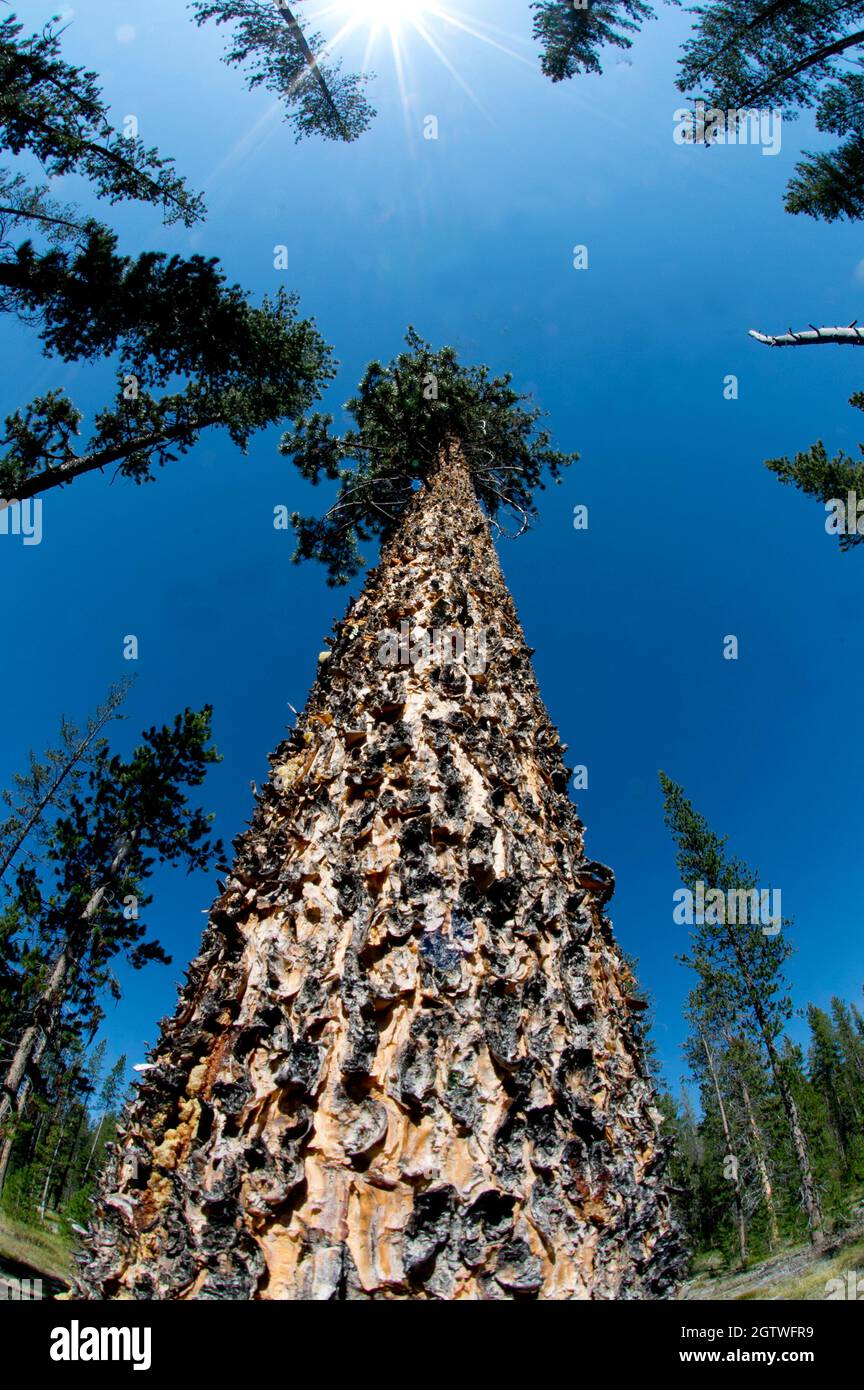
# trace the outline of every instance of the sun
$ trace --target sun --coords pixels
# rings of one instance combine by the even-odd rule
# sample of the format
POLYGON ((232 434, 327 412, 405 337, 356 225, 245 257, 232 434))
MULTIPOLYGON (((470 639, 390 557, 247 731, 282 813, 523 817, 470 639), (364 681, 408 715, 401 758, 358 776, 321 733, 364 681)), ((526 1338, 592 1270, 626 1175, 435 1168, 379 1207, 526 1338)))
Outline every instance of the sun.
POLYGON ((350 14, 352 25, 368 24, 373 30, 386 29, 393 34, 398 33, 400 29, 406 26, 416 26, 418 20, 435 7, 426 0, 346 0, 344 7, 350 14))
POLYGON ((487 32, 461 17, 450 6, 450 0, 323 0, 322 9, 310 14, 310 20, 337 20, 337 31, 327 42, 325 54, 341 56, 342 43, 359 32, 365 33, 365 53, 362 68, 366 71, 383 35, 388 37, 407 121, 409 102, 407 77, 412 43, 420 42, 430 50, 479 109, 483 108, 447 53, 438 36, 441 31, 448 31, 460 40, 467 36, 479 40, 530 66, 534 65, 501 40, 509 37, 494 26, 485 25, 487 32))

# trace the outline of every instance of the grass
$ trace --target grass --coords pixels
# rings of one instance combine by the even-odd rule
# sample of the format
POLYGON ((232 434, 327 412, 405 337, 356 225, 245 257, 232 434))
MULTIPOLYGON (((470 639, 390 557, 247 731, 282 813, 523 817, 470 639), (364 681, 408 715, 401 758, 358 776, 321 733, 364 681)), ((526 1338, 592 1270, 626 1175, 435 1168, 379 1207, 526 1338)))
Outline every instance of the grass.
POLYGON ((73 1269, 71 1252, 63 1236, 44 1227, 32 1226, 12 1218, 0 1210, 0 1267, 6 1260, 31 1267, 37 1272, 65 1281, 69 1279, 73 1269))
MULTIPOLYGON (((829 1280, 841 1280, 846 1286, 846 1275, 848 1270, 856 1270, 861 1281, 861 1292, 864 1297, 864 1238, 859 1238, 833 1255, 816 1260, 805 1270, 769 1284, 766 1288, 754 1290, 742 1295, 742 1301, 764 1298, 770 1290, 770 1297, 785 1300, 826 1300, 832 1292, 838 1298, 838 1291, 828 1289, 829 1280)), ((845 1288, 840 1296, 847 1297, 845 1288)))
POLYGON ((856 1226, 830 1236, 818 1249, 807 1243, 786 1246, 762 1260, 750 1264, 744 1269, 718 1269, 714 1251, 700 1261, 679 1296, 685 1299, 702 1299, 740 1301, 810 1301, 848 1298, 849 1294, 846 1276, 849 1270, 857 1272, 864 1301, 864 1232, 860 1220, 856 1226), (838 1286, 830 1287, 833 1280, 838 1281, 838 1286))

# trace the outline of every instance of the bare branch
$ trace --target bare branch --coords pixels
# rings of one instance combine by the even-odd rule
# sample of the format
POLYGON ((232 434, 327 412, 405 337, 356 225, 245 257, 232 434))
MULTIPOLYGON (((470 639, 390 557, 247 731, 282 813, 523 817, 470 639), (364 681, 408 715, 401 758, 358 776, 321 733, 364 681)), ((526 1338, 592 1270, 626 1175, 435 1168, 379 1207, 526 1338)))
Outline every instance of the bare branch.
POLYGON ((775 347, 827 344, 848 345, 864 345, 864 329, 855 326, 856 320, 851 325, 844 327, 837 326, 816 328, 795 332, 790 328, 787 333, 779 335, 766 335, 751 329, 749 335, 762 344, 775 347))

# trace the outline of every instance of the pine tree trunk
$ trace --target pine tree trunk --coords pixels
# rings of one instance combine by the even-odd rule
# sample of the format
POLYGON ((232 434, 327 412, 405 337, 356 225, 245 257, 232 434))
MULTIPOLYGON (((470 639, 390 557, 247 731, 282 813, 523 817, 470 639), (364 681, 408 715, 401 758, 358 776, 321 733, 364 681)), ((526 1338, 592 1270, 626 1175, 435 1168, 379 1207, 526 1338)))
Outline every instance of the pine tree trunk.
MULTIPOLYGON (((29 1077, 25 1076, 15 1100, 15 1123, 7 1126, 8 1131, 0 1144, 0 1195, 3 1192, 14 1147, 17 1127, 24 1115, 31 1088, 29 1077)), ((37 1067, 45 1050, 48 1040, 47 1036, 43 1033, 34 1047, 29 1064, 31 1068, 37 1067)))
POLYGON ((714 1089, 727 1149, 726 1157, 732 1159, 734 1166, 734 1191, 740 1262, 742 1267, 746 1266, 747 1256, 747 1242, 746 1223, 738 1160, 734 1150, 732 1135, 711 1049, 704 1034, 700 1032, 701 1039, 714 1089))
POLYGON ((78 958, 92 924, 111 886, 128 858, 135 836, 135 831, 127 833, 122 837, 107 875, 107 881, 92 893, 69 936, 56 957, 41 995, 34 1008, 34 1021, 22 1033, 0 1088, 0 1124, 6 1120, 17 1100, 28 1069, 35 1063, 40 1037, 50 1032, 64 998, 69 970, 78 958))
POLYGON ((50 785, 30 808, 25 813, 17 831, 5 849, 0 852, 0 880, 4 877, 28 837, 40 822, 47 808, 51 805, 65 781, 81 761, 99 734, 113 716, 116 709, 125 697, 128 682, 123 686, 111 690, 105 704, 97 713, 86 733, 74 749, 70 749, 50 785))
POLYGON ((772 1252, 779 1243, 779 1230, 771 1180, 765 1155, 765 1148, 760 1129, 757 1122, 748 1086, 742 1075, 741 1080, 742 1093, 751 1136, 751 1143, 760 1179, 769 1222, 769 1245, 772 1252))
POLYGON ((86 1181, 98 1144, 106 1117, 108 1111, 103 1111, 98 1124, 92 1146, 91 1146, 84 1170, 84 1180, 86 1181))
POLYGON ((813 1175, 806 1137, 801 1126, 798 1108, 782 1067, 782 1063, 772 1043, 769 1050, 773 1073, 787 1117, 800 1175, 802 1202, 808 1217, 811 1243, 819 1243, 824 1233, 824 1220, 817 1188, 813 1175))
POLYGON ((19 1091, 24 1082, 28 1068, 34 1061, 40 1038, 43 1034, 42 1019, 47 1024, 52 1018, 63 993, 69 964, 69 947, 64 947, 56 958, 36 1007, 37 1020, 25 1028, 19 1040, 3 1082, 0 1097, 0 1123, 4 1122, 17 1102, 19 1091))
POLYGON ((295 38, 306 62, 319 87, 325 103, 335 124, 341 130, 343 139, 350 140, 350 134, 333 99, 315 56, 307 41, 301 26, 284 0, 275 0, 276 7, 295 38))
POLYGON ((750 972, 739 943, 727 923, 725 930, 741 972, 763 1040, 774 1080, 784 1109, 800 1175, 802 1202, 807 1215, 811 1242, 817 1244, 824 1234, 824 1220, 817 1188, 813 1175, 806 1137, 801 1126, 797 1105, 785 1075, 761 997, 750 972))
POLYGON ((585 859, 581 824, 569 799, 560 743, 541 701, 522 633, 461 453, 451 445, 383 546, 380 563, 337 631, 297 728, 272 758, 273 770, 209 923, 173 1019, 166 1023, 108 1169, 82 1269, 83 1286, 92 1297, 247 1299, 413 1298, 460 1299, 659 1297, 672 1291, 681 1251, 662 1184, 666 1145, 633 1037, 626 971, 603 910, 613 888, 612 872, 585 859), (465 657, 425 659, 403 639, 398 666, 386 665, 405 620, 413 636, 449 628, 466 635, 465 657), (485 664, 467 644, 485 634, 485 664))

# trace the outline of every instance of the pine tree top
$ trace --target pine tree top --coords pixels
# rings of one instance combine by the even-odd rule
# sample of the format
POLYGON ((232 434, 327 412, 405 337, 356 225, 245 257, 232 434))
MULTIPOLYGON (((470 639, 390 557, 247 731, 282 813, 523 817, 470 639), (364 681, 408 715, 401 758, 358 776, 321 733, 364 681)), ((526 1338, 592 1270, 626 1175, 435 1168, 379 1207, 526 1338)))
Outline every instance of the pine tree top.
POLYGON ((511 375, 493 376, 485 365, 462 366, 453 347, 434 349, 409 327, 405 350, 386 365, 374 360, 367 367, 357 393, 344 407, 355 423, 342 434, 332 433, 333 415, 311 414, 283 437, 280 449, 314 485, 325 479, 340 482, 336 501, 323 517, 292 516, 298 539, 294 560, 317 559, 328 568, 328 583, 341 586, 358 573, 364 563, 357 543, 387 534, 403 513, 412 496, 448 445, 458 446, 478 498, 490 518, 516 517, 520 534, 536 515, 533 491, 544 488, 547 475, 559 483, 562 470, 579 457, 552 449, 550 432, 537 426, 543 413, 511 387, 511 375))
POLYGON ((293 127, 297 141, 314 133, 332 140, 353 142, 367 129, 376 113, 364 96, 368 73, 343 73, 340 61, 330 58, 328 45, 319 33, 306 32, 287 0, 192 0, 195 23, 201 26, 209 21, 231 27, 231 38, 223 61, 245 70, 249 89, 262 86, 282 98, 286 121, 293 127))
POLYGON ((39 33, 22 38, 23 27, 13 14, 0 21, 0 146, 13 155, 33 155, 51 179, 77 172, 86 176, 99 196, 112 204, 131 199, 161 206, 166 223, 181 222, 187 227, 202 219, 204 212, 202 198, 189 192, 169 161, 138 139, 113 129, 96 74, 65 62, 60 55, 60 33, 57 16, 39 33))
POLYGON ((534 35, 542 44, 542 72, 554 82, 571 78, 581 73, 602 73, 601 56, 606 47, 629 49, 632 45, 630 34, 640 31, 643 22, 654 17, 654 9, 642 0, 587 0, 575 5, 573 0, 535 0, 531 7, 534 11, 534 35))

